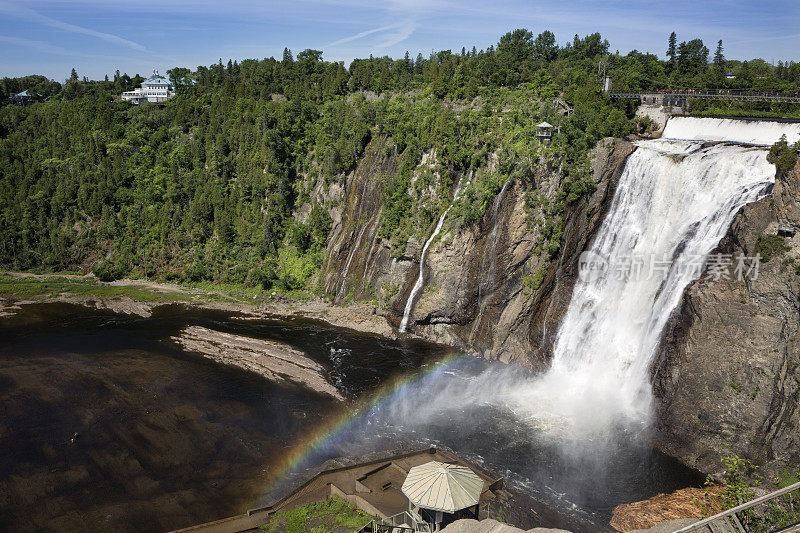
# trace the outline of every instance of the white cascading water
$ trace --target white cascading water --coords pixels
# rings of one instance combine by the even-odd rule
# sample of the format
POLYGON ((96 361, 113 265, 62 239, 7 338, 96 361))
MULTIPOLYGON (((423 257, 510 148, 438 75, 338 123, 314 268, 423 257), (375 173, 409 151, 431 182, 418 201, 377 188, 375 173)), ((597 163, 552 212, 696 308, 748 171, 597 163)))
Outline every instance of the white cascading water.
MULTIPOLYGON (((421 252, 419 274, 414 286, 408 298, 404 310, 404 314, 399 329, 400 332, 406 332, 414 302, 418 293, 422 289, 424 282, 424 267, 426 254, 429 247, 440 232, 443 226, 445 218, 453 205, 452 203, 443 213, 440 217, 431 235, 425 243, 421 252)), ((462 180, 460 180, 455 191, 453 203, 459 199, 462 188, 462 180)), ((472 172, 471 170, 467 178, 467 184, 471 180, 472 172)))
POLYGON ((551 369, 540 378, 509 392, 515 401, 538 425, 576 437, 598 437, 618 424, 647 422, 651 409, 650 365, 669 317, 678 304, 686 286, 701 274, 700 268, 726 232, 740 207, 763 196, 774 181, 775 168, 767 162, 765 150, 725 144, 708 146, 682 141, 655 140, 642 142, 628 160, 609 211, 588 254, 592 257, 606 259, 604 273, 579 278, 555 341, 551 369), (642 259, 643 272, 626 271, 626 258, 642 259))

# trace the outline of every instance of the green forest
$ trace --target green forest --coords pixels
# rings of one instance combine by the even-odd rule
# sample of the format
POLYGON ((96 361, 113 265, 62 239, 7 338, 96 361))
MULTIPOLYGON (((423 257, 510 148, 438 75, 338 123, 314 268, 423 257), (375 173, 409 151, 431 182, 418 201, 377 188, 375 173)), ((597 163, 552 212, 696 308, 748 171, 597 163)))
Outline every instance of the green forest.
MULTIPOLYGON (((720 41, 713 56, 699 39, 678 43, 674 34, 665 42, 666 60, 636 51, 624 55, 610 52, 610 44, 597 32, 560 46, 549 30, 535 36, 522 28, 502 36, 497 44, 484 50, 441 51, 426 57, 370 57, 345 64, 325 61, 320 50, 284 51, 283 58, 251 59, 167 71, 179 94, 164 105, 134 105, 118 100, 121 92, 138 86, 144 78, 117 73, 101 81, 90 81, 74 71, 63 85, 41 76, 0 79, 0 268, 13 270, 93 272, 104 281, 127 276, 177 281, 243 284, 274 291, 319 290, 314 281, 324 258, 331 222, 329 207, 311 197, 315 184, 339 182, 355 167, 371 139, 387 135, 399 163, 396 175, 387 176, 381 235, 399 248, 411 232, 423 234, 446 205, 423 205, 410 186, 411 173, 426 152, 436 150, 439 182, 432 185, 447 194, 463 172, 483 168, 491 154, 499 154, 499 172, 479 179, 452 212, 462 226, 476 223, 506 179, 516 178, 530 184, 531 203, 538 201, 532 176, 538 164, 561 170, 561 195, 549 209, 551 218, 543 253, 557 253, 563 207, 593 190, 587 153, 602 137, 634 133, 634 101, 612 100, 602 93, 598 62, 604 60, 617 88, 640 89, 679 87, 768 90, 785 93, 800 91, 800 64, 728 61, 720 41), (535 139, 535 124, 543 119, 560 127, 547 147, 535 139), (25 106, 10 104, 8 96, 25 89, 35 90, 45 101, 25 106), (553 102, 557 96, 575 110, 569 115, 558 114, 553 102), (295 215, 303 205, 310 212, 301 223, 295 215)), ((720 109, 701 103, 693 111, 706 114, 769 113, 800 116, 797 107, 760 105, 720 109)))

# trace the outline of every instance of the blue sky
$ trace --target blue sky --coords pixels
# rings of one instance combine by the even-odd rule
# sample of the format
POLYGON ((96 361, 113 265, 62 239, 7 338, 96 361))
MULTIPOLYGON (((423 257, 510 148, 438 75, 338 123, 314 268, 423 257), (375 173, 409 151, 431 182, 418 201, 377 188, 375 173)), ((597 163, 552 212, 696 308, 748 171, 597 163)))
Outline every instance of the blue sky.
POLYGON ((74 66, 80 75, 96 79, 116 71, 146 74, 155 67, 163 71, 173 66, 195 67, 222 60, 280 56, 285 45, 296 53, 306 48, 323 49, 325 59, 346 61, 371 54, 402 57, 407 49, 413 55, 442 49, 485 48, 509 30, 525 26, 536 34, 548 28, 562 44, 576 35, 600 31, 611 43, 612 50, 628 51, 634 49, 653 52, 663 57, 668 33, 676 30, 680 41, 700 36, 712 50, 718 38, 723 40, 727 57, 740 59, 760 57, 768 61, 800 60, 800 0, 727 0, 623 1, 515 0, 495 2, 468 0, 298 0, 294 1, 200 0, 155 0, 150 2, 109 0, 62 1, 56 0, 0 0, 0 77, 40 73, 62 81, 74 66))

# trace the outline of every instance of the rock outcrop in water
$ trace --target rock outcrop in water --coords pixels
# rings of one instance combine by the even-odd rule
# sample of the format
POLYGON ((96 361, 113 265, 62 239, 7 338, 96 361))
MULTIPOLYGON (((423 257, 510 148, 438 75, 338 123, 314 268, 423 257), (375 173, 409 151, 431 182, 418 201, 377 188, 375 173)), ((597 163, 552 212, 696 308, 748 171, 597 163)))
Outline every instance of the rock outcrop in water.
POLYGON ((217 331, 199 326, 187 326, 181 334, 171 339, 185 350, 198 353, 209 359, 256 373, 274 382, 299 384, 317 392, 328 395, 338 400, 345 400, 342 395, 325 377, 325 369, 318 363, 308 357, 302 352, 286 344, 217 331))
POLYGON ((773 256, 761 265, 758 278, 744 283, 734 279, 698 280, 689 287, 667 330, 660 357, 655 366, 654 387, 659 406, 656 443, 665 452, 702 471, 719 474, 723 469, 720 458, 734 454, 745 456, 762 465, 761 475, 773 475, 784 467, 800 465, 800 274, 800 234, 790 238, 776 237, 778 226, 800 227, 800 168, 796 167, 791 173, 779 174, 771 196, 742 208, 717 251, 727 254, 752 256, 765 250, 764 244, 772 242, 773 256))
MULTIPOLYGON (((592 195, 566 207, 561 250, 551 259, 537 248, 538 229, 528 224, 525 203, 525 192, 534 189, 548 202, 553 202, 563 176, 556 169, 541 163, 531 183, 513 178, 509 179, 478 222, 455 231, 452 221, 445 220, 441 234, 431 245, 425 259, 425 285, 414 304, 408 329, 418 336, 471 351, 488 358, 519 362, 535 368, 545 368, 558 320, 568 306, 578 258, 605 213, 626 158, 633 151, 633 145, 625 140, 607 138, 592 153, 596 190, 592 195), (538 272, 541 279, 532 283, 538 272)), ((386 155, 387 138, 375 138, 356 170, 347 177, 345 190, 338 189, 339 205, 332 214, 334 224, 322 277, 326 292, 336 301, 383 299, 386 318, 397 327, 400 323, 406 303, 418 276, 422 243, 411 237, 402 256, 396 258, 389 243, 378 237, 383 197, 383 174, 393 172, 397 165, 397 154, 386 155)), ((427 154, 420 166, 432 165, 436 154, 427 154)))

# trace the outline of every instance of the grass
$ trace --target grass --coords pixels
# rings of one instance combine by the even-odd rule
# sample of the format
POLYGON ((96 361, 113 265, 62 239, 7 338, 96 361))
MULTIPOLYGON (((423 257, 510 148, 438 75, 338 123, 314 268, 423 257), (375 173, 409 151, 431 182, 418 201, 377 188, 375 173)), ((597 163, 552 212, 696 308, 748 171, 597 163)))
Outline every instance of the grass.
POLYGON ((23 277, 19 278, 2 275, 0 279, 0 295, 21 298, 30 298, 60 294, 68 294, 80 296, 88 295, 102 297, 109 297, 126 296, 136 300, 147 301, 187 301, 193 299, 192 295, 181 292, 160 292, 133 286, 115 286, 88 279, 74 279, 55 276, 44 278, 23 277))
POLYGON ((354 531, 359 529, 375 518, 357 509, 338 496, 334 496, 326 501, 310 503, 292 510, 279 512, 273 515, 268 523, 262 526, 261 529, 271 533, 275 532, 300 533, 310 532, 318 533, 354 531))
POLYGON ((141 301, 194 301, 245 303, 253 304, 279 296, 284 296, 297 301, 310 300, 320 295, 308 290, 300 290, 282 291, 277 289, 267 290, 261 288, 232 283, 194 282, 180 283, 180 288, 188 292, 178 291, 163 291, 128 285, 114 285, 97 280, 71 278, 56 274, 46 277, 16 277, 0 274, 0 296, 23 298, 41 299, 62 294, 81 296, 112 297, 126 297, 141 301))

